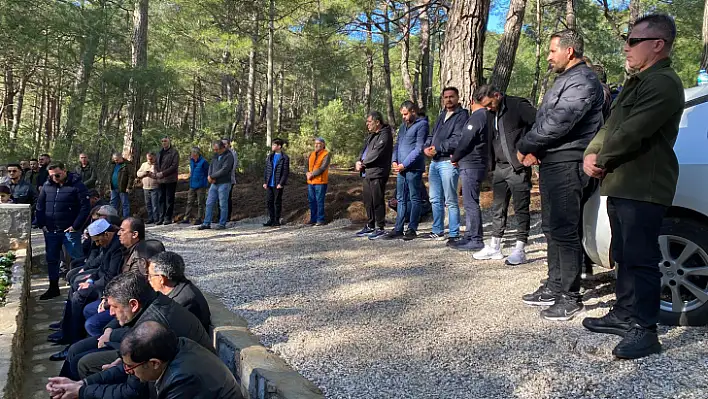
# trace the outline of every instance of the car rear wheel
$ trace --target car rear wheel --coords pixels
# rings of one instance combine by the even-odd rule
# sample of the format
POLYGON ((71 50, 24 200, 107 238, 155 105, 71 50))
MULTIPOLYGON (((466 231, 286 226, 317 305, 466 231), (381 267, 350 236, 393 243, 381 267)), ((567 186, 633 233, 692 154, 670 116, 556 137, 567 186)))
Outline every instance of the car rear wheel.
POLYGON ((708 227, 692 219, 671 217, 664 220, 659 242, 662 258, 660 265, 662 280, 660 322, 665 325, 700 326, 708 324, 708 227))

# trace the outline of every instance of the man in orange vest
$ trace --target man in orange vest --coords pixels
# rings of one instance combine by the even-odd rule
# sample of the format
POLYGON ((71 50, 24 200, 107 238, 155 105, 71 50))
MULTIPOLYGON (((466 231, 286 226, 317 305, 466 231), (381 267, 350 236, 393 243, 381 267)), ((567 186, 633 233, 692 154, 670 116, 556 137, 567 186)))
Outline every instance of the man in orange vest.
POLYGON ((308 198, 310 209, 310 220, 306 225, 323 226, 325 223, 325 214, 324 210, 326 193, 328 184, 328 171, 331 157, 329 153, 325 148, 326 144, 324 138, 318 137, 314 141, 315 150, 310 154, 308 164, 308 171, 306 174, 308 185, 308 198))

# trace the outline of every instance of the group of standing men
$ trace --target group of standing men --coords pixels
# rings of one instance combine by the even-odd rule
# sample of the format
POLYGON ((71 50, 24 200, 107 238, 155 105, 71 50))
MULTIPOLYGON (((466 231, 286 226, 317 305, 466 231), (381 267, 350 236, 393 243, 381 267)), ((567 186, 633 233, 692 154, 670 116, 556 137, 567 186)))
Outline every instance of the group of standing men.
POLYGON ((508 202, 513 202, 517 222, 516 245, 505 263, 513 265, 526 263, 525 250, 530 224, 529 212, 532 165, 539 165, 543 231, 547 242, 548 279, 539 289, 521 298, 528 305, 542 307, 541 316, 549 320, 568 321, 583 310, 580 282, 585 260, 581 239, 582 207, 599 182, 602 195, 608 196, 608 211, 612 232, 612 255, 618 269, 615 306, 602 318, 585 318, 582 323, 589 331, 621 335, 623 339, 612 352, 618 358, 635 359, 661 351, 657 334, 661 281, 658 238, 664 214, 673 201, 678 175, 678 162, 673 150, 684 105, 683 87, 668 58, 677 32, 672 17, 652 13, 637 20, 623 48, 631 74, 605 122, 603 108, 607 114, 606 96, 599 78, 583 59, 584 40, 575 30, 560 31, 551 37, 548 60, 557 76, 537 110, 524 99, 506 95, 490 85, 479 86, 472 96, 469 112, 459 106, 458 91, 451 86, 442 90, 444 107, 430 136, 427 120, 410 101, 401 106, 402 123, 395 144, 390 126, 386 124, 378 111, 367 115, 369 135, 356 167, 364 179, 363 195, 369 223, 357 233, 359 237, 413 240, 417 235, 425 157, 431 158, 429 173, 430 195, 434 219, 432 232, 422 237, 444 240, 444 213, 447 206, 449 225, 447 246, 474 251, 474 259, 503 259, 500 243, 506 227, 508 202), (482 241, 482 224, 479 206, 480 185, 490 167, 492 171, 493 203, 492 239, 486 246, 482 241), (384 190, 391 169, 397 174, 397 217, 394 229, 385 232, 384 190), (461 177, 466 219, 465 238, 460 238, 457 187, 461 177))

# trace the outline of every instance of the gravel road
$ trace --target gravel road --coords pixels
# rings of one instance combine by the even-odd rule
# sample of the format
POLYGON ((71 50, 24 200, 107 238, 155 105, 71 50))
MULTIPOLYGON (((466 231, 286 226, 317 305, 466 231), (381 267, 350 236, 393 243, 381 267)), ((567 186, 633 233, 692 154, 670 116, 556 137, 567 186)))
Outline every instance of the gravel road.
MULTIPOLYGON (((356 228, 341 220, 322 227, 287 226, 273 230, 261 227, 262 220, 246 220, 225 231, 199 231, 192 227, 170 226, 149 228, 150 233, 164 241, 168 249, 182 253, 188 265, 188 274, 204 290, 220 298, 227 307, 246 318, 253 332, 294 368, 322 388, 328 398, 696 398, 708 398, 708 328, 660 328, 665 353, 637 361, 616 361, 610 354, 619 337, 591 334, 581 327, 582 316, 564 324, 540 319, 538 310, 521 304, 520 296, 537 288, 544 271, 545 246, 536 214, 529 256, 534 262, 514 268, 492 261, 474 261, 470 254, 447 249, 442 242, 369 241, 352 236, 356 228)), ((613 287, 610 273, 602 273, 585 282, 587 315, 603 315, 611 305, 613 287)), ((510 239, 505 244, 507 253, 514 242, 510 239)))

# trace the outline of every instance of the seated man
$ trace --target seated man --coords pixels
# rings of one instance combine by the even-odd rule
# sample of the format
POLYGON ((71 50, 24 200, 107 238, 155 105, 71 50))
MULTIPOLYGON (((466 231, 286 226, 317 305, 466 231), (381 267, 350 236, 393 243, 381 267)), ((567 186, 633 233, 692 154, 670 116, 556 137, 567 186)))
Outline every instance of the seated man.
POLYGON ((203 327, 208 331, 210 323, 210 310, 207 302, 201 291, 190 281, 185 276, 185 266, 183 258, 179 254, 172 252, 162 252, 150 258, 148 272, 148 277, 150 284, 154 290, 166 295, 187 309, 199 319, 203 327))
MULTIPOLYGON (((101 247, 100 263, 99 267, 91 272, 85 280, 80 276, 76 277, 69 291, 69 296, 65 306, 64 315, 61 322, 61 331, 53 334, 47 339, 51 342, 70 345, 80 340, 84 336, 83 323, 83 310, 86 305, 100 297, 107 283, 117 275, 123 262, 122 247, 116 233, 116 228, 103 219, 99 219, 89 226, 89 234, 94 242, 101 247)), ((64 350, 51 356, 49 360, 56 361, 65 359, 69 348, 68 345, 64 350)))
MULTIPOLYGON (((125 373, 144 383, 154 382, 157 399, 179 398, 202 399, 243 399, 240 387, 226 365, 215 355, 188 338, 179 338, 165 326, 153 321, 147 321, 134 328, 124 339, 120 347, 122 366, 109 369, 96 375, 102 377, 102 383, 106 386, 119 383, 125 373)), ((66 399, 94 397, 87 394, 89 388, 88 381, 75 382, 65 378, 50 378, 47 388, 51 397, 66 399)))
POLYGON ((187 337, 199 343, 209 350, 214 351, 213 345, 209 335, 195 316, 171 299, 160 293, 156 293, 143 275, 135 272, 119 274, 106 288, 105 295, 111 314, 116 318, 109 323, 101 337, 87 338, 71 346, 59 376, 67 377, 76 380, 101 371, 103 365, 111 363, 119 357, 117 350, 123 337, 135 326, 146 321, 161 321, 180 337, 187 337))

